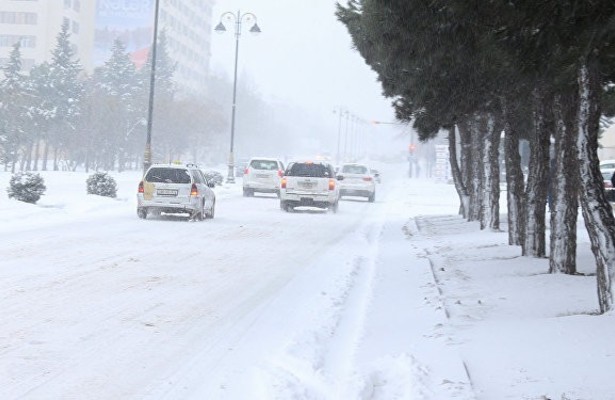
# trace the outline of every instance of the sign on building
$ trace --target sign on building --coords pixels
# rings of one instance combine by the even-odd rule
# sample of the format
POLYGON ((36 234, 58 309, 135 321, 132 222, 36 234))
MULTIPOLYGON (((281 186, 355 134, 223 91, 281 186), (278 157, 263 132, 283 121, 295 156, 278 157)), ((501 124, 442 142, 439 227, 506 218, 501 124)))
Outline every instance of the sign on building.
POLYGON ((155 7, 155 0, 97 0, 95 15, 95 28, 93 57, 95 66, 103 65, 109 58, 114 41, 118 38, 122 41, 136 66, 139 67, 145 63, 153 40, 153 27, 155 7))

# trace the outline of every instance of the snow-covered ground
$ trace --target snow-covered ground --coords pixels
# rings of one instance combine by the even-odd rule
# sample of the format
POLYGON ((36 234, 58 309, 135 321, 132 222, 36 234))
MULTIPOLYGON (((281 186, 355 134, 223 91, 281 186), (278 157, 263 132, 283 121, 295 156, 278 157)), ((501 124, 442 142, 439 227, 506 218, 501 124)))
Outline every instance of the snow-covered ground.
POLYGON ((113 173, 119 184, 118 199, 85 195, 85 172, 43 172, 48 191, 36 206, 9 200, 4 192, 10 176, 0 172, 0 399, 325 399, 329 400, 554 399, 615 399, 615 380, 610 378, 615 367, 615 321, 611 315, 598 316, 594 264, 582 222, 579 229, 578 276, 548 275, 548 260, 522 258, 519 248, 508 246, 506 232, 486 232, 456 216, 458 198, 452 186, 419 179, 407 179, 405 166, 378 165, 383 177, 375 204, 359 199, 342 200, 338 214, 309 211, 285 214, 274 196, 241 197, 241 183, 217 188, 216 219, 192 223, 179 218, 137 219, 135 198, 139 172, 113 173))

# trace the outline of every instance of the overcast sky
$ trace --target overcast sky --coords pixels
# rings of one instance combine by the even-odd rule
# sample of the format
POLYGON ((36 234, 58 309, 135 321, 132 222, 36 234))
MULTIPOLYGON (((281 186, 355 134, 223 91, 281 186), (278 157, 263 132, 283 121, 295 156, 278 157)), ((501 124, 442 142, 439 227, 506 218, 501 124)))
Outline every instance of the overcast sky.
MULTIPOLYGON (((221 15, 226 11, 256 14, 261 33, 257 35, 249 34, 250 24, 243 24, 239 42, 238 77, 250 80, 267 99, 278 101, 283 100, 321 115, 324 120, 329 119, 332 126, 336 126, 337 117, 332 111, 342 106, 364 121, 395 121, 389 98, 385 99, 381 94, 381 88, 376 75, 365 63, 357 51, 352 48, 352 42, 346 28, 335 17, 335 0, 286 0, 282 1, 264 0, 218 0, 213 10, 213 27, 217 24, 221 15)), ((234 60, 234 26, 226 22, 227 33, 212 35, 211 66, 213 73, 232 79, 234 60)), ((381 140, 391 141, 394 135, 390 133, 395 127, 373 126, 381 140)))

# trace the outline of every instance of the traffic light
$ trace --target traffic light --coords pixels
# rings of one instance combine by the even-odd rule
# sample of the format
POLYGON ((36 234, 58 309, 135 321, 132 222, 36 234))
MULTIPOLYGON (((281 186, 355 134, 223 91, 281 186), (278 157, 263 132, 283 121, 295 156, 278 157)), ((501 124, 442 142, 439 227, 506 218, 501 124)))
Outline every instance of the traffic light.
POLYGON ((412 154, 414 153, 416 149, 416 145, 414 143, 410 143, 412 144, 409 144, 408 149, 409 153, 412 154))

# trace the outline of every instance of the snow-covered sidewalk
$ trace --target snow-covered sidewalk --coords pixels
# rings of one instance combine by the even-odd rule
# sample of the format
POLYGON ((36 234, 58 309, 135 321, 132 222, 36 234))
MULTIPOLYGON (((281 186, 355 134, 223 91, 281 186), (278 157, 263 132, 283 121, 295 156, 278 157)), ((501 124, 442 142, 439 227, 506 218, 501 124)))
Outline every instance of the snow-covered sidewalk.
POLYGON ((424 256, 431 262, 440 294, 440 299, 449 318, 440 331, 447 338, 450 348, 459 351, 465 362, 477 399, 604 400, 615 400, 615 382, 612 378, 612 372, 615 368, 615 321, 612 315, 597 315, 595 264, 581 219, 579 223, 578 267, 580 274, 576 276, 548 274, 548 260, 520 257, 520 247, 507 245, 507 232, 480 231, 477 223, 468 223, 457 215, 417 216, 412 246, 424 249, 424 256))

